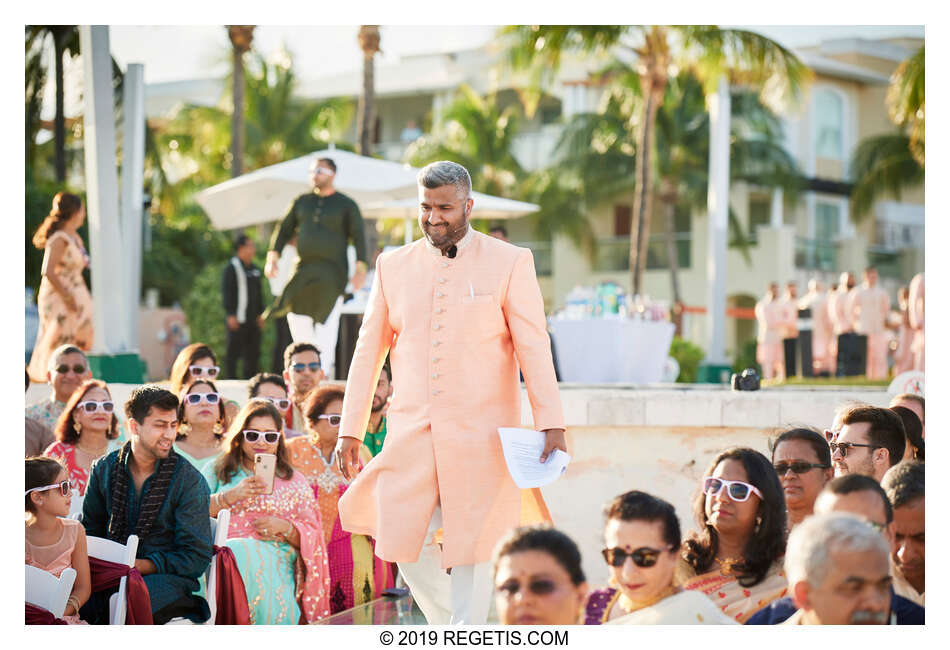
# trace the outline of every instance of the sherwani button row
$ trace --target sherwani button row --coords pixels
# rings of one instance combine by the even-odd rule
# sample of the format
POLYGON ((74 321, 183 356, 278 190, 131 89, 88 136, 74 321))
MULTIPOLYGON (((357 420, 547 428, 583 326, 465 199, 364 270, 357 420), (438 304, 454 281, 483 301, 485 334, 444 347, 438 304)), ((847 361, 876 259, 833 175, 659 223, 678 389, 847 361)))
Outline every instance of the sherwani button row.
POLYGON ((442 292, 440 291, 436 293, 437 298, 441 298, 444 297, 445 294, 442 292))
POLYGON ((449 264, 446 262, 442 262, 442 267, 445 268, 449 267, 449 264))
POLYGON ((432 393, 434 396, 438 395, 439 391, 436 389, 432 391, 432 393))
POLYGON ((433 379, 438 379, 439 376, 438 373, 433 373, 432 378, 433 379))
POLYGON ((444 312, 445 311, 444 308, 439 307, 439 308, 436 309, 436 314, 440 314, 444 312))
POLYGON ((439 324, 435 324, 434 326, 434 330, 437 331, 441 329, 441 325, 439 324))
POLYGON ((437 341, 433 341, 433 347, 437 347, 439 345, 439 341, 435 340, 437 341))
POLYGON ((439 282, 440 284, 444 284, 446 281, 447 280, 443 277, 444 278, 439 278, 439 282))

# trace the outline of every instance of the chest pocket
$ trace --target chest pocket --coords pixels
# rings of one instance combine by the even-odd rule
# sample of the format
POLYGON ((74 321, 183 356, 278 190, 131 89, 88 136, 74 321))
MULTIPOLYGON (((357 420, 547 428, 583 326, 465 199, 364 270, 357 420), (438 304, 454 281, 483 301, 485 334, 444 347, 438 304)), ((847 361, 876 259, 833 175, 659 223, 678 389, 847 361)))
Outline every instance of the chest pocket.
POLYGON ((462 296, 460 304, 462 321, 462 329, 468 340, 482 340, 486 338, 491 338, 505 330, 504 318, 500 306, 493 295, 462 296))

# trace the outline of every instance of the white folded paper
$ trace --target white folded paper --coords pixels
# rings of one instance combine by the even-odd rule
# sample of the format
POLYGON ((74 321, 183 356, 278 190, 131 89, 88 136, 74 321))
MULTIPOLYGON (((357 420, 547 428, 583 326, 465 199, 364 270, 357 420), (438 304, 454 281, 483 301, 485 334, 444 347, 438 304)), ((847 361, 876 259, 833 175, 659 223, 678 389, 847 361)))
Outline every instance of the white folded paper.
POLYGON ((560 450, 554 450, 543 464, 538 461, 544 449, 546 437, 545 433, 528 429, 508 427, 502 427, 498 429, 502 445, 503 453, 510 475, 518 487, 523 489, 541 487, 551 483, 563 474, 571 459, 570 455, 560 450))

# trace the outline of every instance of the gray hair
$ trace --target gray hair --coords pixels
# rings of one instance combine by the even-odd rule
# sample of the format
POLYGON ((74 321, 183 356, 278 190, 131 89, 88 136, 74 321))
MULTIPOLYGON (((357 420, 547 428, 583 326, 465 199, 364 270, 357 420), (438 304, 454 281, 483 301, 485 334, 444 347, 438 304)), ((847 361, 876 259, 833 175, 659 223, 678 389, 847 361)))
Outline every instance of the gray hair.
POLYGON ((907 460, 896 464, 886 471, 881 481, 881 485, 891 503, 894 508, 901 507, 918 498, 925 498, 925 467, 924 462, 917 460, 907 460))
POLYGON ((48 362, 48 370, 53 373, 58 363, 59 358, 64 355, 77 353, 83 356, 84 362, 88 364, 88 359, 85 353, 80 348, 73 344, 64 344, 54 349, 50 356, 48 362))
POLYGON ((850 553, 877 551, 886 559, 889 552, 887 543, 882 535, 873 527, 864 520, 851 513, 834 512, 809 516, 791 531, 788 540, 784 564, 789 586, 802 581, 816 587, 821 584, 830 567, 832 552, 841 550, 850 553))
POLYGON ((472 184, 469 173, 465 167, 454 162, 448 161, 439 161, 428 164, 419 171, 417 175, 418 184, 429 189, 433 189, 449 185, 455 185, 458 198, 467 199, 471 197, 472 184))

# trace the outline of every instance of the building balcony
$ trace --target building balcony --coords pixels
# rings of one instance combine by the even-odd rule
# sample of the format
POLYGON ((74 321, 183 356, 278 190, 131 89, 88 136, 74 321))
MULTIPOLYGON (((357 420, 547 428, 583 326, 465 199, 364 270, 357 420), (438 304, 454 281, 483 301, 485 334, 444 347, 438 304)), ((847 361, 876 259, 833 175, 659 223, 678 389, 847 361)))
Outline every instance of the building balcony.
POLYGON ((796 269, 817 270, 831 272, 836 272, 840 270, 838 248, 837 244, 831 242, 795 237, 795 265, 796 269))
MULTIPOLYGON (((629 271, 630 239, 627 235, 623 237, 603 238, 598 240, 597 255, 592 269, 596 272, 608 272, 629 271)), ((667 243, 667 234, 651 234, 647 252, 646 270, 669 268, 670 264, 667 243)), ((683 232, 675 234, 674 243, 677 253, 678 264, 681 269, 687 269, 691 267, 692 247, 692 233, 683 232)))

